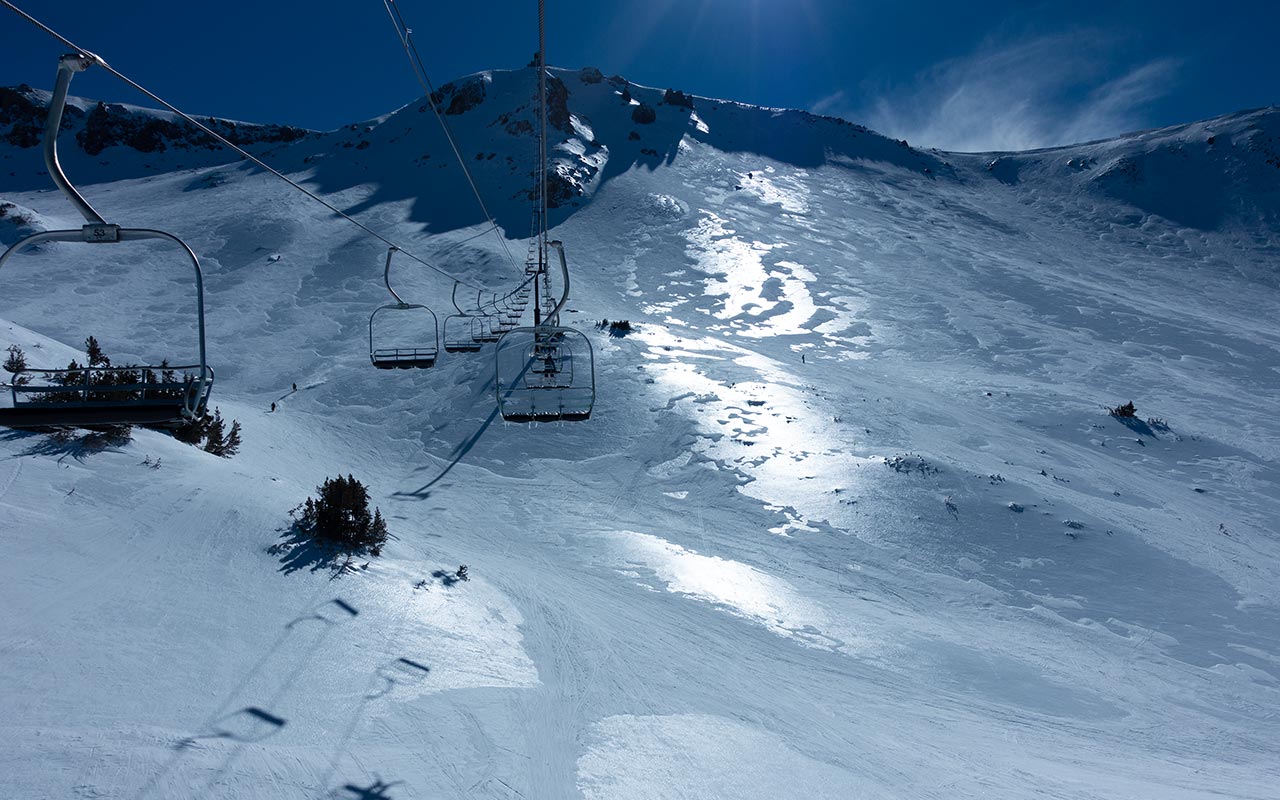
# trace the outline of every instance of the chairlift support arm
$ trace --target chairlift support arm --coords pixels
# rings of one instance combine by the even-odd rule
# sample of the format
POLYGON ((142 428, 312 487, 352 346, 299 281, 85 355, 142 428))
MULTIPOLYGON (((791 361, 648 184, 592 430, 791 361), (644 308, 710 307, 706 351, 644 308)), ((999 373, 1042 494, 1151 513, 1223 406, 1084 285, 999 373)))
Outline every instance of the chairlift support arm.
POLYGON ((69 181, 62 168, 57 154, 57 139, 60 129, 70 84, 76 73, 102 62, 96 55, 79 53, 61 56, 44 134, 43 151, 46 167, 54 183, 90 224, 106 224, 104 219, 69 181))

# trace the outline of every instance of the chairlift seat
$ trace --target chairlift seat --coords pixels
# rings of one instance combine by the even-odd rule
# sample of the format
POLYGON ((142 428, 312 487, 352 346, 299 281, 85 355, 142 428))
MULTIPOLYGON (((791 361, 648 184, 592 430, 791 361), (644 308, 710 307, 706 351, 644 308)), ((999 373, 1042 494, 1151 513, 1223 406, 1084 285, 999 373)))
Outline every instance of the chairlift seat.
POLYGON ((68 404, 25 406, 0 409, 0 425, 14 428, 67 427, 93 427, 128 424, 135 425, 178 425, 187 421, 184 406, 179 400, 152 404, 122 403, 87 404, 75 405, 68 404))
POLYGON ((377 308, 370 317, 369 330, 370 360, 374 367, 380 369, 425 369, 435 366, 439 352, 439 335, 436 315, 424 305, 399 302, 377 308), (411 330, 395 330, 395 324, 390 320, 399 320, 402 326, 406 321, 410 323, 411 330), (393 330, 392 334, 386 333, 389 326, 393 330), (389 335, 394 335, 395 339, 389 339, 389 335))
POLYGON ((372 362, 375 367, 381 369, 400 369, 429 368, 434 366, 437 359, 438 351, 407 348, 408 349, 387 349, 375 350, 372 354, 372 362))

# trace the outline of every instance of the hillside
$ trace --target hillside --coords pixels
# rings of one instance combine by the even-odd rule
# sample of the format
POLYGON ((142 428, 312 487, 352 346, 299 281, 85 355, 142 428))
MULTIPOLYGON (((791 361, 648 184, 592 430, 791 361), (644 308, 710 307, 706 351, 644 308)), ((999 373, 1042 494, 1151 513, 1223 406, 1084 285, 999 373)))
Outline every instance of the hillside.
MULTIPOLYGON (((842 121, 643 88, 586 71, 560 71, 555 222, 575 275, 568 320, 593 338, 600 399, 590 422, 525 427, 494 420, 492 350, 447 356, 432 370, 384 373, 368 366, 368 314, 384 301, 381 246, 271 177, 164 128, 165 148, 110 144, 91 156, 65 131, 67 171, 111 220, 172 230, 188 241, 204 263, 215 405, 245 426, 242 454, 225 461, 148 430, 119 443, 0 431, 0 600, 11 620, 0 635, 0 795, 19 797, 541 797, 1268 798, 1279 780, 1280 425, 1274 415, 1280 311, 1280 111, 1270 109, 1054 150, 1001 155, 926 152, 842 121), (350 472, 370 485, 396 539, 365 569, 338 575, 311 550, 282 548, 291 509, 327 476, 350 472), (638 332, 613 339, 592 324, 602 318, 631 320, 638 332), (1132 399, 1139 415, 1126 425, 1105 409, 1132 399), (470 581, 446 580, 464 562, 470 581)), ((419 100, 377 120, 284 141, 279 127, 260 127, 263 157, 370 225, 466 278, 499 287, 514 275, 482 221, 429 111, 419 100)), ((13 258, 0 274, 0 347, 19 343, 32 361, 62 365, 91 333, 119 360, 179 359, 194 347, 194 286, 158 250, 52 246, 13 258)), ((482 73, 441 88, 440 100, 514 252, 523 254, 532 176, 532 70, 482 73)), ((39 149, 14 140, 0 128, 0 240, 80 221, 40 174, 39 149)), ((406 265, 403 294, 447 314, 449 282, 406 265)), ((142 130, 154 112, 124 109, 142 130)))

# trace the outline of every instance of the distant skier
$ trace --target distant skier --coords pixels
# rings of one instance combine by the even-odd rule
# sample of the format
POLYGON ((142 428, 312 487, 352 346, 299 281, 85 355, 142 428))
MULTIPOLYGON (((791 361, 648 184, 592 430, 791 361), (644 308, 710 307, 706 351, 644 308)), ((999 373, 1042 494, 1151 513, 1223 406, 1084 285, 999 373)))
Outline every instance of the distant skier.
POLYGON ((801 356, 802 364, 804 364, 806 363, 806 358, 805 354, 802 353, 802 358, 801 356))
POLYGON ((292 383, 292 391, 295 393, 299 390, 296 383, 292 383))
POLYGON ((276 410, 276 406, 277 407, 275 402, 272 402, 271 405, 270 409, 273 414, 276 410))

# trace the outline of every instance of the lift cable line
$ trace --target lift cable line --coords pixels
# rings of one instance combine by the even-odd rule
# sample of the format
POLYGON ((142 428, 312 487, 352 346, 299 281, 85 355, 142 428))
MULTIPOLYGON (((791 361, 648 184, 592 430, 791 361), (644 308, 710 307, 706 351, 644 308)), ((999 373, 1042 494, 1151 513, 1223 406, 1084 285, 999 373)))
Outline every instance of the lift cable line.
POLYGON ((394 248, 412 260, 452 280, 482 291, 483 288, 462 280, 392 241, 280 172, 191 116, 182 111, 112 67, 103 59, 90 51, 77 45, 17 6, 9 0, 0 0, 2 4, 64 45, 158 104, 178 116, 257 166, 281 180, 387 246, 394 248))
POLYGON ((560 315, 568 300, 570 289, 569 272, 562 242, 549 239, 548 221, 547 162, 547 75, 545 49, 545 0, 538 0, 538 49, 540 120, 538 170, 539 188, 535 210, 537 260, 533 276, 534 326, 510 329, 503 334, 495 349, 495 389, 499 411, 504 420, 511 422, 583 421, 590 418, 596 399, 594 357, 589 339, 575 328, 560 325, 560 315), (559 300, 552 297, 547 259, 549 249, 554 249, 558 257, 561 279, 559 300))
POLYGON ((416 77, 437 120, 467 180, 479 206, 501 246, 513 269, 519 272, 519 267, 507 244, 506 238, 486 206, 478 187, 461 153, 451 129, 440 110, 435 99, 436 90, 430 79, 420 54, 412 38, 412 30, 407 24, 394 0, 384 0, 384 5, 392 21, 399 39, 416 77))

